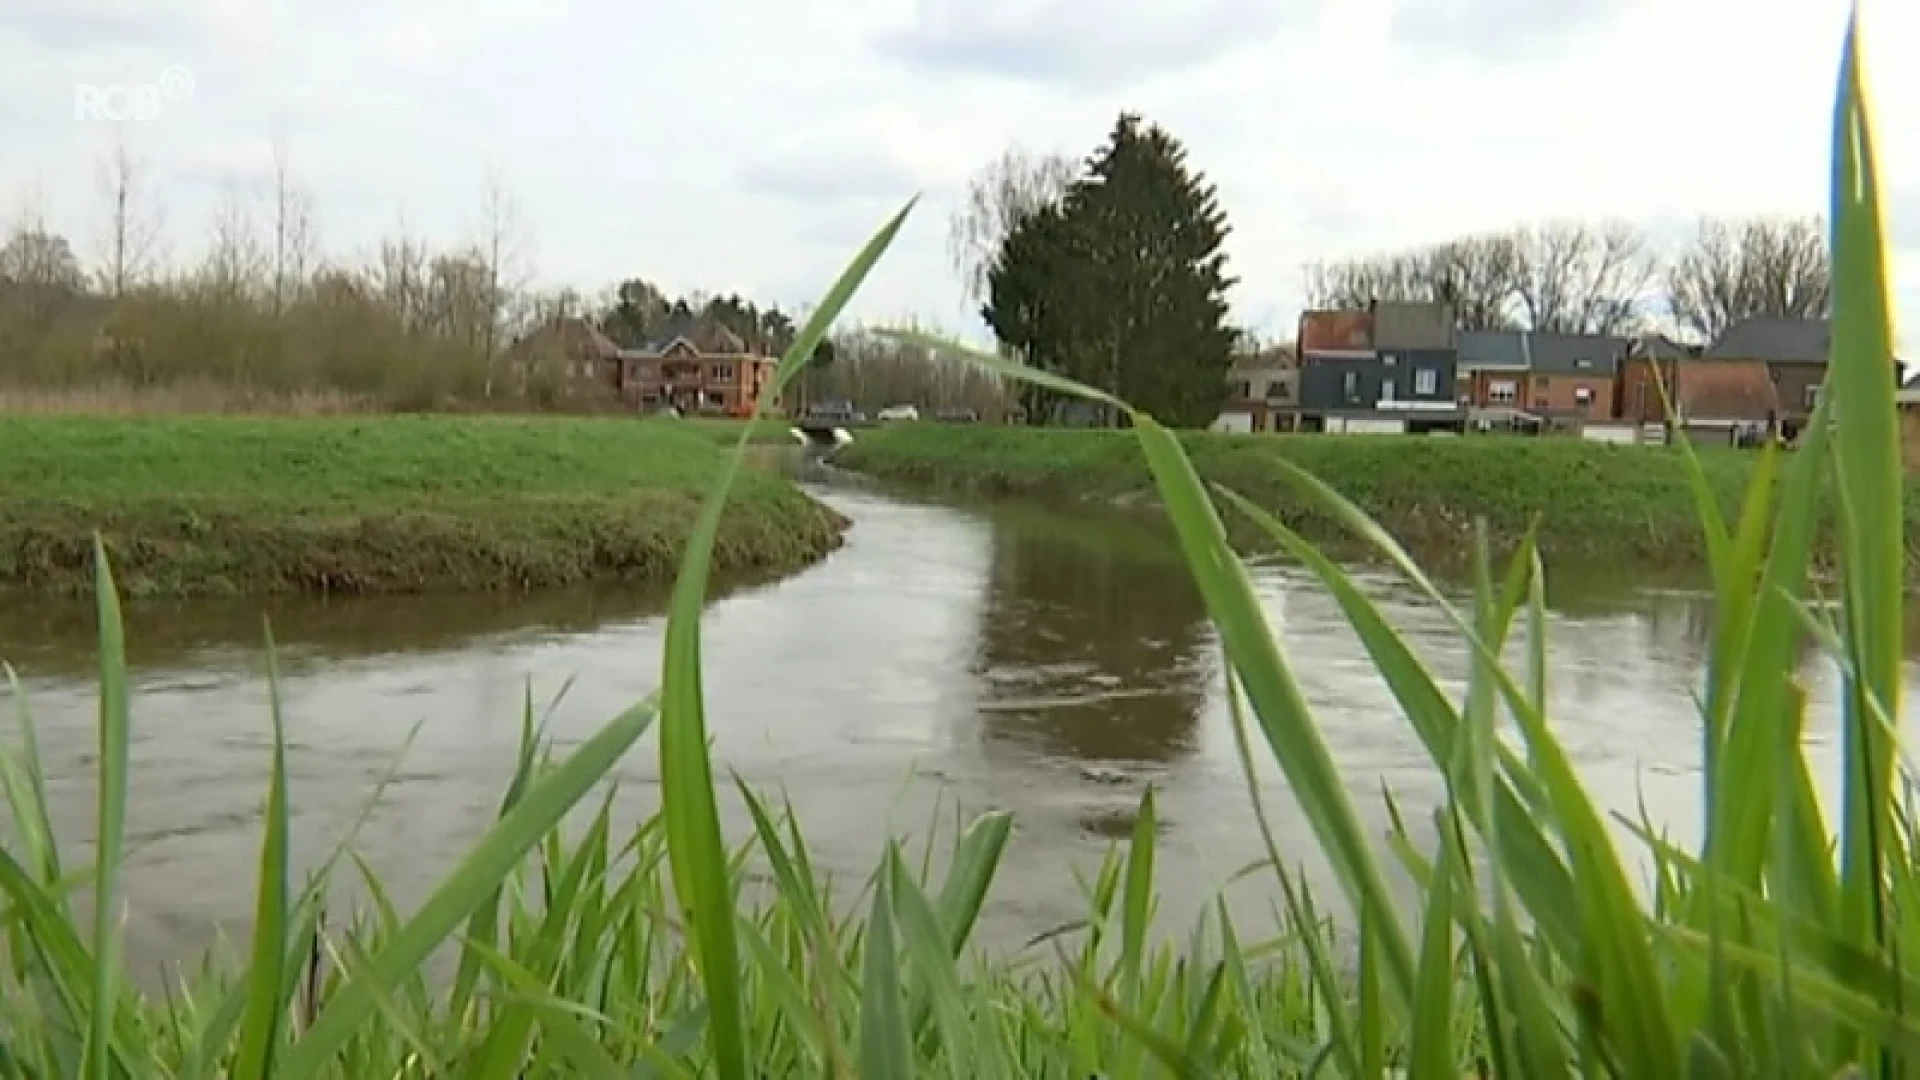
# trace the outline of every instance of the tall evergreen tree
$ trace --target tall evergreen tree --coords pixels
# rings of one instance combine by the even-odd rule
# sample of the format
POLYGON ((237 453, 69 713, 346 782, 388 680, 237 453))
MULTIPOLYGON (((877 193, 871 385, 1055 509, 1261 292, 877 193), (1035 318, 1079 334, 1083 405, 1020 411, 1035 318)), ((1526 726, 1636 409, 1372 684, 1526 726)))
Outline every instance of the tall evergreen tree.
POLYGON ((1214 186, 1187 167, 1185 148, 1172 135, 1132 114, 1121 114, 1106 144, 1088 160, 1085 174, 1073 183, 1057 210, 1038 211, 1009 234, 989 275, 989 298, 983 313, 1003 343, 1016 347, 1034 363, 1114 393, 1172 426, 1202 426, 1214 420, 1225 397, 1225 377, 1236 332, 1226 324, 1228 278, 1222 249, 1229 229, 1214 186))

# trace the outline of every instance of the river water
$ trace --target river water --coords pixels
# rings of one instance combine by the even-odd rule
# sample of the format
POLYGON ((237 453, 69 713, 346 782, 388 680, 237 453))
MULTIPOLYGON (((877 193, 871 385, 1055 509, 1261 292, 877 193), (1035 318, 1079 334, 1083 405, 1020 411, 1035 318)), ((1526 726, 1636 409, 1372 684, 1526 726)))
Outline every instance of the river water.
MULTIPOLYGON (((778 582, 737 584, 711 606, 703 633, 709 720, 723 768, 792 799, 824 869, 857 878, 873 865, 886 833, 919 834, 954 808, 1014 810, 1018 829, 981 929, 990 941, 1016 944, 1082 914, 1073 866, 1090 867, 1113 837, 1124 835, 1144 785, 1155 785, 1163 824, 1159 870, 1164 916, 1185 923, 1261 850, 1234 746, 1217 647, 1200 600, 1161 527, 1134 517, 921 504, 838 485, 815 492, 854 521, 845 547, 815 568, 778 582)), ((417 734, 358 847, 401 903, 415 902, 491 819, 513 760, 527 680, 542 707, 565 685, 550 727, 559 743, 575 742, 658 684, 663 596, 603 590, 527 597, 365 599, 132 608, 128 617, 135 671, 129 946, 137 966, 188 959, 210 943, 216 925, 240 940, 250 915, 270 738, 259 624, 265 607, 279 645, 298 854, 315 859, 352 816, 417 725, 417 734)), ((1609 809, 1648 813, 1683 841, 1697 831, 1698 737, 1693 703, 1710 617, 1698 596, 1636 590, 1618 574, 1562 581, 1549 625, 1552 713, 1560 737, 1609 809)), ((1414 815, 1438 801, 1438 780, 1332 601, 1296 569, 1266 565, 1254 574, 1271 621, 1369 825, 1384 832, 1383 785, 1414 815)), ((91 614, 83 607, 10 604, 0 628, 0 654, 21 670, 40 731, 58 827, 72 841, 92 835, 95 703, 91 614)), ((1363 578, 1390 618, 1450 687, 1461 687, 1467 659, 1436 611, 1384 574, 1363 578)), ((1261 760, 1281 849, 1332 897, 1320 862, 1271 761, 1261 760)), ((631 819, 657 805, 657 743, 650 734, 622 766, 621 813, 631 819)), ((1832 771, 1834 676, 1810 657, 1814 754, 1832 771)), ((1227 891, 1237 917, 1269 921, 1275 892, 1258 880, 1227 891)), ((744 836, 745 818, 729 799, 729 835, 744 836)))

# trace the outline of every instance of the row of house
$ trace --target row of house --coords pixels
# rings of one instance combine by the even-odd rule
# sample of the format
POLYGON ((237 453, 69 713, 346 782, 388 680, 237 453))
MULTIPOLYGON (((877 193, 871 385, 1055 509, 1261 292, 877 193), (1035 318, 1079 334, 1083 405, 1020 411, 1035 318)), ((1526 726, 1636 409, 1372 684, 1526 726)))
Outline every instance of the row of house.
POLYGON ((676 310, 660 333, 637 348, 622 348, 584 317, 570 316, 553 319, 517 342, 507 353, 512 368, 525 374, 543 365, 555 366, 576 389, 611 394, 631 408, 647 412, 674 409, 682 413, 748 417, 762 389, 772 380, 778 359, 759 355, 731 330, 698 318, 683 308, 676 310))
POLYGON ((1744 319, 1705 347, 1685 345, 1660 335, 1625 336, 1509 330, 1459 330, 1445 304, 1375 304, 1366 310, 1310 311, 1301 316, 1296 345, 1240 358, 1229 372, 1229 400, 1216 427, 1224 430, 1366 432, 1561 431, 1617 441, 1664 436, 1667 415, 1658 382, 1665 382, 1680 429, 1702 441, 1730 441, 1747 432, 1774 431, 1791 440, 1805 422, 1825 374, 1831 334, 1825 319, 1744 319))

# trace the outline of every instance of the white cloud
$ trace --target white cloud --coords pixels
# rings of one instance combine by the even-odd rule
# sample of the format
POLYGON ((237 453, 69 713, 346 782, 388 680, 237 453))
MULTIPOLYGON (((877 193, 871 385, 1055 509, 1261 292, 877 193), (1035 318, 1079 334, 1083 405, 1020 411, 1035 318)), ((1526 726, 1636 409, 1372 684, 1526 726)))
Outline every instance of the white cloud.
MULTIPOLYGON (((1125 108, 1171 128, 1220 187, 1231 218, 1239 316, 1283 330, 1297 309, 1304 261, 1406 245, 1542 215, 1626 216, 1670 231, 1702 212, 1815 211, 1824 208, 1831 98, 1846 7, 1842 0, 1754 4, 1723 0, 1558 0, 1547 23, 1502 0, 1194 0, 1066 9, 1055 0, 1000 0, 969 10, 953 0, 754 0, 642 10, 604 0, 422 0, 414 3, 213 0, 30 0, 0 35, 0 115, 8 120, 9 152, 0 162, 0 197, 35 189, 83 248, 97 231, 96 163, 112 132, 74 119, 74 84, 150 81, 171 64, 194 70, 194 93, 129 131, 165 197, 174 251, 190 251, 228 179, 263 176, 271 142, 283 134, 299 178, 315 192, 322 238, 334 252, 361 252, 398 219, 437 239, 456 240, 476 225, 485 170, 501 170, 533 235, 543 278, 593 289, 635 273, 674 289, 738 290, 793 305, 813 299, 866 237, 911 193, 925 194, 916 215, 856 306, 856 314, 972 325, 945 260, 945 219, 967 174, 1009 142, 1087 153, 1125 108)), ((1920 323, 1920 70, 1886 61, 1920 49, 1920 13, 1904 0, 1865 0, 1883 167, 1889 181, 1903 323, 1920 323)))

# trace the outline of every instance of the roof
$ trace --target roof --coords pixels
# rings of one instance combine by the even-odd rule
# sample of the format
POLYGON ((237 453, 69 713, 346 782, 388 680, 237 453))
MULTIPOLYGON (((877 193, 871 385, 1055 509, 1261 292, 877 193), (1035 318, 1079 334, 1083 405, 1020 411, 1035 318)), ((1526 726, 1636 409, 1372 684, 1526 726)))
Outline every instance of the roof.
POLYGON ((1523 370, 1528 366, 1520 331, 1460 331, 1456 344, 1459 366, 1464 368, 1523 370))
POLYGON ((1655 360, 1676 360, 1687 359, 1699 354, 1697 349, 1673 340, 1663 334, 1643 334, 1631 342, 1629 350, 1632 355, 1655 360))
POLYGON ((515 348, 529 348, 544 338, 550 337, 559 341, 562 347, 607 359, 620 355, 621 351, 615 342, 591 322, 581 316, 561 316, 550 320, 530 332, 515 343, 515 348))
POLYGON ((1550 375, 1594 374, 1612 376, 1631 343, 1627 339, 1613 336, 1529 331, 1464 331, 1459 334, 1457 347, 1460 366, 1467 369, 1529 371, 1550 375))
POLYGON ((1830 322, 1825 319, 1810 319, 1763 316, 1745 319, 1731 325, 1702 354, 1704 359, 1740 359, 1787 363, 1826 364, 1830 349, 1830 322))
POLYGON ((716 323, 701 320, 691 315, 676 315, 659 333, 636 349, 628 351, 626 355, 645 357, 659 357, 678 340, 685 340, 699 353, 707 355, 741 355, 748 351, 745 342, 736 334, 727 328, 716 323))
POLYGON ((1604 335, 1537 332, 1528 331, 1521 334, 1528 357, 1530 370, 1547 375, 1595 374, 1612 377, 1631 343, 1626 338, 1604 335))
POLYGON ((1291 346, 1278 346, 1253 353, 1243 353, 1233 357, 1230 366, 1231 375, 1239 377, 1298 368, 1297 361, 1291 346))
POLYGON ((1373 343, 1377 349, 1455 348, 1457 337, 1453 310, 1448 304, 1429 302, 1379 302, 1373 306, 1373 343))

